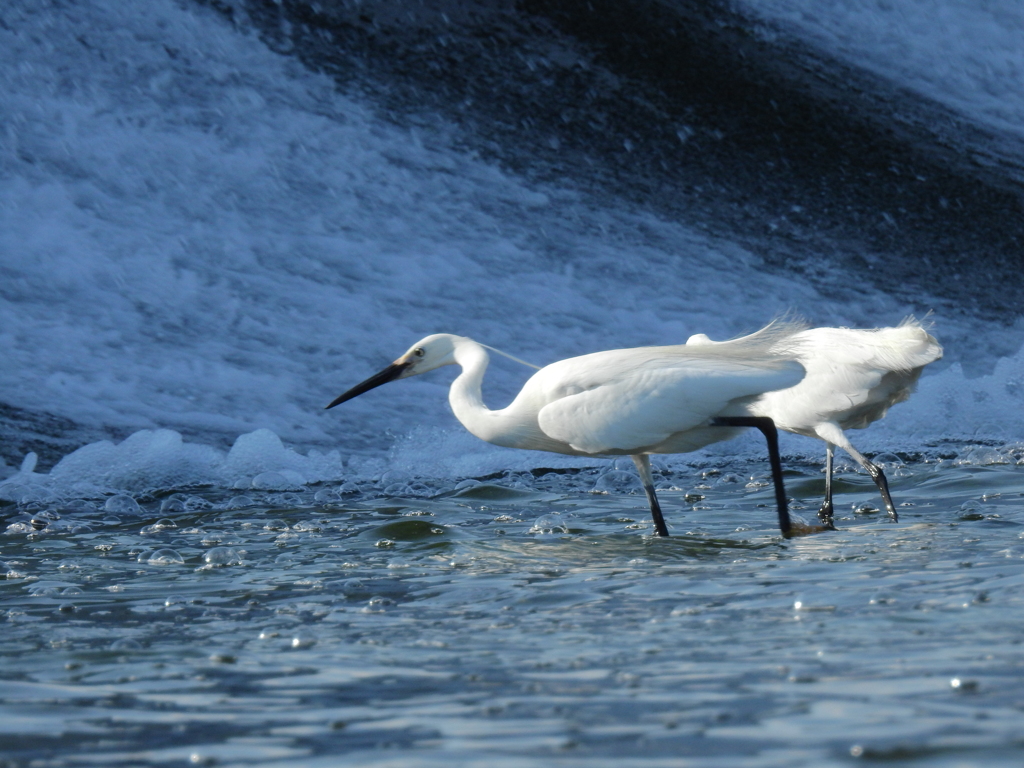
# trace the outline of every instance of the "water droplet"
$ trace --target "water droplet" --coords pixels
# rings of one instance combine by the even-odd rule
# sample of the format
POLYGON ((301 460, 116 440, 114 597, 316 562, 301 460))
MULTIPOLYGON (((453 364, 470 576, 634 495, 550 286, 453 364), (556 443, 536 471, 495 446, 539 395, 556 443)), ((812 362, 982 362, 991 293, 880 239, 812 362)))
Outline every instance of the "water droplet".
POLYGON ((303 649, 311 647, 316 643, 315 639, 303 636, 294 636, 291 641, 291 647, 294 649, 303 649))
POLYGON ((246 495, 238 495, 229 499, 225 506, 226 509, 242 509, 255 505, 254 499, 246 495))
POLYGON ((184 596, 178 595, 170 595, 165 599, 164 603, 165 607, 171 607, 177 605, 184 605, 189 601, 184 596))
POLYGON ((141 514, 141 509, 138 503, 130 496, 121 494, 113 496, 107 499, 102 510, 115 514, 120 514, 137 515, 141 514))
POLYGON ((375 546, 379 548, 393 548, 396 542, 392 540, 388 539, 381 539, 375 542, 375 546))

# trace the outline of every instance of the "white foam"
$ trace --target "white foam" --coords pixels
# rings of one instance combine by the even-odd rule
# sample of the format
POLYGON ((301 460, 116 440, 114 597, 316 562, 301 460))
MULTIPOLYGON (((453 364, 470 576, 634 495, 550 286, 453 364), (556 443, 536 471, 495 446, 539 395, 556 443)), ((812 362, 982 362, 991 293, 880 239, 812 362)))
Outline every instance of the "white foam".
MULTIPOLYGON (((278 491, 299 489, 318 483, 364 482, 385 486, 425 477, 451 480, 552 468, 614 467, 610 460, 507 449, 483 443, 460 427, 416 426, 397 438, 384 457, 311 449, 304 453, 288 446, 272 430, 262 429, 240 435, 227 453, 207 445, 188 442, 173 430, 140 430, 118 444, 103 440, 83 447, 62 459, 49 473, 37 473, 34 453, 27 456, 18 472, 0 482, 0 498, 36 500, 42 490, 55 497, 99 494, 207 484, 222 488, 278 491)), ((855 446, 869 454, 892 451, 931 454, 959 451, 959 463, 1016 462, 1021 449, 1018 437, 1024 433, 1024 353, 1000 361, 991 375, 968 379, 958 364, 921 380, 918 390, 907 402, 894 406, 887 417, 865 429, 848 432, 855 446)), ((689 454, 655 458, 664 466, 686 466, 763 456, 763 441, 754 433, 689 454)), ((817 461, 824 450, 818 440, 783 434, 781 440, 783 453, 817 461)))
MULTIPOLYGON (((385 431, 406 428, 410 406, 440 388, 417 382, 324 415, 323 404, 429 332, 460 332, 541 363, 595 349, 679 340, 697 328, 723 336, 753 329, 789 306, 828 307, 813 290, 793 279, 769 275, 746 279, 760 261, 747 251, 673 223, 623 209, 591 210, 571 188, 539 190, 448 145, 445 135, 384 125, 364 106, 337 92, 330 80, 274 54, 203 7, 151 0, 143 5, 96 0, 40 12, 27 0, 9 3, 0 37, 0 111, 8 128, 0 153, 0 236, 6 302, 0 304, 1 388, 12 405, 56 413, 86 424, 233 436, 265 426, 296 445, 346 444, 382 450, 385 431)), ((443 409, 416 408, 418 424, 453 425, 443 409)), ((858 309, 840 306, 831 320, 857 320, 858 309)), ((888 314, 895 321, 904 311, 889 301, 888 314)), ((515 387, 497 381, 499 400, 515 387)))
POLYGON ((260 490, 289 490, 320 482, 341 480, 345 475, 340 454, 336 451, 322 453, 314 449, 304 455, 284 445, 279 437, 268 429, 262 429, 239 436, 227 453, 207 445, 186 442, 175 430, 139 430, 120 443, 101 441, 84 446, 66 456, 48 473, 35 473, 34 462, 26 460, 19 472, 0 483, 0 497, 18 502, 27 494, 34 499, 41 489, 58 497, 103 495, 109 493, 202 485, 212 485, 223 488, 252 488, 260 490))
MULTIPOLYGON (((697 331, 719 339, 755 329, 780 312, 793 308, 818 324, 864 326, 896 324, 911 308, 861 286, 842 300, 822 296, 797 276, 761 272, 759 257, 739 246, 613 202, 602 208, 585 203, 570 184, 539 188, 451 146, 444 132, 388 126, 362 104, 197 4, 92 0, 41 9, 30 0, 9 0, 0 32, 0 274, 6 301, 0 303, 0 388, 11 405, 56 413, 87 425, 139 429, 122 444, 94 443, 68 456, 46 475, 29 468, 10 477, 4 487, 102 492, 205 483, 259 490, 383 475, 462 477, 548 466, 582 466, 587 460, 493 448, 466 436, 445 402, 450 371, 389 385, 326 413, 322 407, 340 392, 376 371, 425 334, 444 331, 468 335, 539 364, 600 349, 680 342, 697 331)), ((1019 375, 1019 356, 984 381, 969 381, 955 367, 922 382, 920 395, 864 434, 865 444, 901 444, 912 449, 941 435, 1007 435, 1018 423, 1001 403, 1019 375)), ((508 402, 530 371, 496 358, 487 376, 486 395, 495 408, 508 402)), ((939 337, 966 337, 964 321, 936 317, 939 337)), ((726 457, 749 449, 741 442, 711 448, 726 457)))
POLYGON ((749 11, 783 26, 858 67, 866 67, 910 89, 945 104, 977 121, 1021 137, 1024 133, 1024 5, 1016 0, 915 0, 911 2, 865 2, 858 0, 742 0, 749 11))

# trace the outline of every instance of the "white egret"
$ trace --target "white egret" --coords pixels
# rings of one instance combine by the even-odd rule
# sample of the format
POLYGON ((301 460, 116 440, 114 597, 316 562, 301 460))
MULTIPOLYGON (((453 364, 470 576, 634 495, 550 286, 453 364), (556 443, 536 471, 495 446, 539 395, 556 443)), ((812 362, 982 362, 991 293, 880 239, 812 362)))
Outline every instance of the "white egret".
POLYGON ((790 526, 777 446, 777 433, 769 417, 742 412, 742 406, 763 393, 796 385, 804 377, 804 369, 787 350, 787 340, 803 326, 776 322, 743 339, 706 346, 681 345, 612 350, 558 361, 535 372, 509 406, 500 410, 488 410, 482 399, 481 384, 489 359, 485 346, 465 337, 448 334, 428 335, 382 371, 345 392, 326 407, 331 408, 390 381, 425 373, 443 366, 457 364, 463 370, 450 386, 449 401, 456 418, 476 437, 496 445, 580 456, 631 456, 641 476, 658 535, 669 535, 653 486, 649 454, 689 452, 738 434, 739 426, 760 428, 768 441, 781 531, 788 535, 790 526))
MULTIPOLYGON (((772 418, 778 429, 823 440, 826 444, 826 486, 825 497, 818 514, 822 522, 831 527, 833 517, 832 480, 834 448, 840 446, 869 473, 878 488, 891 520, 899 521, 883 471, 854 448, 844 433, 844 429, 863 428, 884 417, 891 406, 907 399, 913 392, 924 366, 941 358, 943 349, 919 321, 910 316, 898 326, 868 330, 824 327, 803 330, 786 339, 786 347, 806 369, 806 376, 795 386, 768 392, 732 412, 772 418)), ((688 346, 707 348, 736 342, 714 342, 700 333, 688 339, 688 346)))

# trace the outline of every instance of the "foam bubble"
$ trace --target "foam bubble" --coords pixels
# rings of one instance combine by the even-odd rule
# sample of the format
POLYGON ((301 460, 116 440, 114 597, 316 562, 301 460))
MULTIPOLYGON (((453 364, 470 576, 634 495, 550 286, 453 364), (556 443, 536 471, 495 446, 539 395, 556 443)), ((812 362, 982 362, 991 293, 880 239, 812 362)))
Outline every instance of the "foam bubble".
POLYGON ((174 549, 164 548, 149 552, 140 553, 136 561, 143 564, 156 565, 184 565, 184 557, 174 549))
POLYGON ((238 565, 242 563, 241 557, 235 549, 227 547, 215 547, 205 552, 203 558, 203 562, 209 567, 221 567, 233 565, 238 565))
MULTIPOLYGON (((240 477, 255 476, 241 484, 245 488, 253 487, 268 490, 298 490, 308 483, 342 479, 341 455, 336 451, 325 454, 312 450, 305 455, 285 446, 277 435, 265 428, 239 436, 227 454, 211 446, 186 442, 175 430, 139 430, 118 444, 107 441, 91 443, 66 456, 47 474, 34 472, 34 463, 22 462, 31 471, 18 473, 0 483, 0 499, 24 504, 53 502, 59 495, 82 496, 206 484, 231 488, 240 477)), ((116 514, 139 514, 140 509, 130 496, 120 493, 107 500, 104 510, 116 514)), ((161 503, 170 511, 194 510, 209 504, 196 498, 175 493, 161 503)))
POLYGON ((529 530, 529 533, 536 534, 561 534, 568 533, 568 527, 562 516, 556 513, 541 515, 529 530))
POLYGON ((115 514, 122 514, 137 515, 141 513, 141 509, 138 503, 131 496, 120 494, 108 498, 104 504, 103 511, 115 514))

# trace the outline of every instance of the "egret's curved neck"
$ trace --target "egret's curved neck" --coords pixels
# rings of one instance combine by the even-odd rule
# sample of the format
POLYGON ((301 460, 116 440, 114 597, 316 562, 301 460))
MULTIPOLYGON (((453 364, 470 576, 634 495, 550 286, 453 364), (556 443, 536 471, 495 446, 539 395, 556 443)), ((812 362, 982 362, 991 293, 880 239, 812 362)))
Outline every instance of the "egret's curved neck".
POLYGON ((452 384, 449 393, 449 401, 456 417, 475 436, 488 441, 493 437, 494 412, 487 408, 482 399, 482 381, 489 362, 489 357, 485 349, 479 344, 469 339, 462 339, 455 345, 454 360, 463 370, 452 384))
POLYGON ((506 447, 561 451, 561 446, 544 435, 537 424, 535 404, 528 397, 524 400, 521 393, 508 407, 491 411, 483 402, 481 388, 483 377, 489 363, 488 353, 482 345, 467 338, 461 338, 456 343, 452 358, 463 370, 450 387, 449 400, 455 416, 473 435, 487 442, 506 447))

